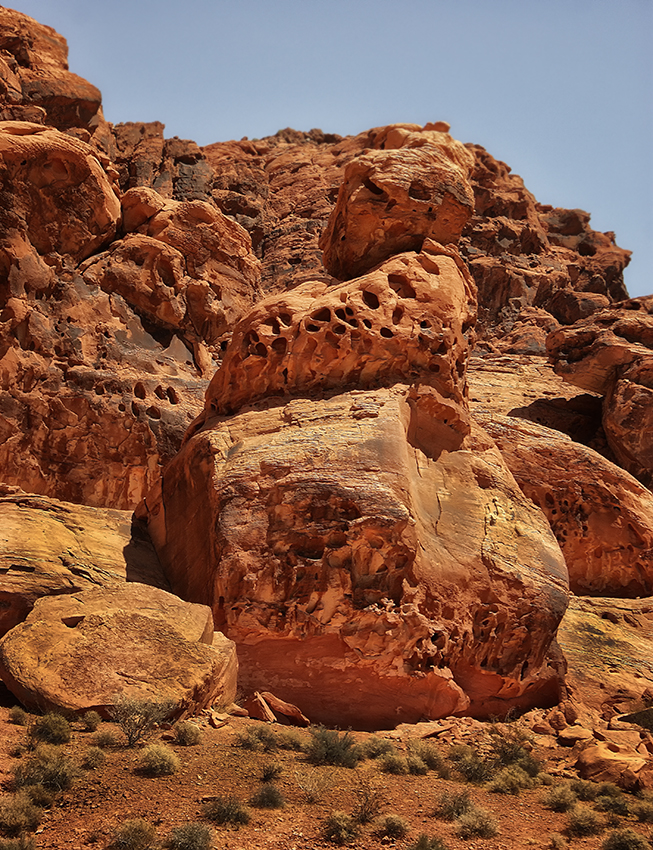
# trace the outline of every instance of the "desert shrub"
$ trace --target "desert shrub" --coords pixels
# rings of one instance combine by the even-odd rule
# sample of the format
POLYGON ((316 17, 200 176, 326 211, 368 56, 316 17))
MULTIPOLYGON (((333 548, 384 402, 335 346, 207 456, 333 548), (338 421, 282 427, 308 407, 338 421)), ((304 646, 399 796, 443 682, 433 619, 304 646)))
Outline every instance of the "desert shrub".
POLYGON ((391 814, 386 816, 378 832, 383 836, 393 839, 399 839, 403 838, 408 834, 409 830, 408 824, 398 815, 391 814))
POLYGON ((601 782, 596 785, 596 797, 619 797, 623 796, 623 791, 615 784, 611 782, 601 782))
POLYGON ((248 727, 242 732, 237 735, 234 741, 234 745, 245 749, 254 751, 275 752, 279 747, 279 742, 277 737, 274 732, 265 725, 261 724, 254 727, 248 727))
POLYGON ((25 786, 24 790, 27 794, 34 805, 43 808, 49 808, 54 801, 55 795, 52 791, 39 784, 25 786))
POLYGON ((285 801, 283 794, 278 787, 270 783, 264 783, 260 788, 255 791, 250 800, 250 804, 257 808, 275 809, 284 807, 285 801))
POLYGON ((295 771, 295 780, 306 802, 311 803, 315 803, 320 802, 326 791, 330 789, 333 783, 332 777, 329 774, 319 771, 316 767, 308 771, 301 773, 295 771))
POLYGON ((41 810, 33 804, 27 793, 19 792, 11 797, 0 805, 0 830, 9 837, 16 837, 21 833, 34 831, 39 825, 41 818, 41 810))
POLYGON ((487 811, 479 807, 473 807, 468 811, 459 817, 456 829, 456 833, 460 838, 465 839, 474 837, 485 838, 490 838, 497 834, 498 829, 494 820, 487 811))
POLYGON ((511 765, 519 762, 530 754, 524 745, 530 740, 530 734, 525 730, 513 724, 490 728, 492 738, 491 743, 492 758, 500 765, 505 766, 511 765))
POLYGON ((595 783, 587 780, 575 779, 570 782, 570 786, 572 790, 576 795, 579 801, 586 802, 591 802, 598 796, 598 785, 595 783))
POLYGON ((112 748, 118 746, 119 742, 117 737, 114 731, 110 729, 102 729, 95 734, 93 741, 95 745, 103 749, 112 748))
POLYGON ((173 700, 148 700, 120 695, 115 699, 110 711, 112 719, 119 725, 126 738, 129 747, 133 747, 139 742, 149 737, 158 725, 165 721, 171 714, 175 706, 173 700))
POLYGON ((250 814, 246 807, 234 797, 223 797, 219 796, 206 802, 203 807, 203 816, 212 822, 221 825, 233 824, 234 825, 247 825, 250 821, 250 814))
POLYGON ((20 744, 16 744, 9 749, 9 755, 13 758, 21 758, 25 754, 26 750, 25 746, 20 744))
POLYGON ((36 850, 36 844, 34 839, 24 834, 14 839, 0 839, 0 850, 36 850))
POLYGON ((518 795, 522 790, 533 787, 533 779, 517 764, 513 764, 505 767, 491 780, 488 786, 489 790, 495 793, 518 795))
POLYGON ((394 748, 390 742, 376 736, 372 736, 367 741, 363 747, 363 753, 366 758, 376 759, 393 751, 394 748))
POLYGON ((145 850, 153 844, 155 837, 155 829, 153 825, 142 819, 131 819, 124 822, 117 830, 110 844, 111 850, 145 850))
POLYGON ((423 833, 421 833, 417 840, 406 849, 409 850, 447 850, 446 844, 438 837, 430 837, 423 833))
POLYGON ((428 765, 418 756, 413 754, 409 754, 406 759, 408 771, 411 775, 426 775, 428 772, 428 765))
POLYGON ((476 784, 480 784, 489 780, 493 772, 491 765, 484 761, 471 747, 464 745, 455 745, 450 750, 449 757, 454 763, 456 768, 466 781, 476 784))
POLYGON ((291 730, 286 732, 282 732, 277 735, 277 742, 280 749, 298 752, 303 751, 303 744, 298 732, 291 730))
POLYGON ((9 711, 8 718, 11 724, 22 726, 26 726, 29 721, 29 716, 25 710, 21 706, 15 705, 9 711))
POLYGON ((152 744, 145 748, 140 757, 138 767, 139 771, 149 776, 153 776, 157 777, 176 773, 180 767, 180 761, 175 752, 165 745, 161 744, 152 744))
POLYGON ((280 777, 283 772, 283 766, 277 762, 264 765, 261 771, 261 781, 265 783, 270 782, 280 777))
POLYGON ((212 844, 211 837, 211 831, 206 825, 196 822, 192 822, 183 825, 172 830, 166 840, 165 846, 171 850, 210 850, 212 844))
POLYGON ((376 785, 367 777, 360 777, 357 787, 353 789, 356 801, 352 814, 353 818, 360 824, 366 824, 372 822, 381 811, 387 802, 383 790, 376 785))
POLYGON ((651 845, 647 839, 630 828, 625 828, 611 832, 602 843, 602 850, 651 850, 651 845))
POLYGON ((539 784, 545 786, 553 786, 556 781, 552 775, 546 772, 539 772, 537 778, 539 784))
POLYGON ((621 816, 628 816, 630 813, 630 808, 626 796, 621 792, 617 795, 601 795, 597 796, 594 802, 594 806, 595 810, 621 816))
POLYGON ((559 833, 552 833, 549 837, 549 844, 550 850, 565 850, 568 846, 567 840, 564 836, 559 833))
POLYGON ((85 730, 89 732, 95 732, 102 721, 102 718, 99 713, 93 710, 89 710, 83 714, 80 718, 85 730))
POLYGON ((101 766, 106 761, 106 755, 102 749, 96 746, 92 746, 87 749, 83 763, 84 768, 93 770, 101 766))
POLYGON ((427 768, 436 772, 442 779, 448 779, 451 772, 449 766, 443 756, 435 746, 422 741, 409 741, 408 745, 409 753, 419 758, 426 764, 427 768))
POLYGON ((306 750, 308 760, 314 764, 326 764, 351 768, 355 767, 362 757, 362 751, 356 744, 352 735, 348 732, 341 733, 336 730, 332 730, 320 727, 310 730, 311 737, 306 750))
POLYGON ((29 737, 33 743, 64 744, 69 742, 71 738, 71 731, 69 722, 62 715, 52 712, 50 712, 36 719, 32 724, 29 731, 29 737))
POLYGON ((70 788, 79 775, 79 770, 73 762, 55 746, 44 744, 38 746, 32 755, 22 761, 14 770, 14 784, 19 788, 39 784, 52 791, 64 791, 70 788))
POLYGON ((653 823, 653 801, 649 800, 642 800, 636 802, 632 807, 632 811, 634 815, 640 823, 653 823))
POLYGON ((556 787, 552 787, 542 798, 542 804, 547 808, 556 812, 566 812, 573 808, 577 802, 577 796, 569 785, 565 784, 556 787))
POLYGON ((181 721, 174 726, 175 743, 182 746, 193 746, 199 744, 202 736, 200 728, 195 724, 188 721, 181 721))
POLYGON ((381 762, 381 769, 383 772, 395 775, 405 775, 409 773, 409 768, 407 759, 398 753, 394 752, 384 756, 381 762))
POLYGON ((326 818, 323 824, 323 835, 326 840, 339 845, 344 845, 357 838, 360 833, 360 827, 353 817, 344 813, 339 811, 335 811, 326 818))
POLYGON ((468 790, 463 791, 450 793, 446 791, 441 795, 436 805, 434 816, 442 820, 451 821, 460 817, 471 810, 474 806, 468 790))
POLYGON ((568 831, 571 836, 581 837, 598 834, 604 830, 604 824, 602 818, 594 811, 587 806, 579 805, 568 812, 568 831))

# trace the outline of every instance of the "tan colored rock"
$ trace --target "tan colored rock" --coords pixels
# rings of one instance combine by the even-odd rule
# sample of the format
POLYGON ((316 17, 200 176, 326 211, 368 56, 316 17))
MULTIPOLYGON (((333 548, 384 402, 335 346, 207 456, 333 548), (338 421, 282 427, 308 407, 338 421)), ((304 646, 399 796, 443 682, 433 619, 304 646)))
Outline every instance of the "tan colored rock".
POLYGON ((347 165, 335 208, 320 242, 327 270, 338 279, 349 279, 362 275, 393 254, 421 249, 424 240, 429 238, 444 244, 457 243, 463 229, 473 210, 473 193, 467 178, 474 163, 472 155, 447 133, 423 129, 418 125, 393 125, 370 132, 374 148, 358 156, 347 165))
POLYGON ((640 785, 638 775, 645 769, 650 770, 650 762, 633 752, 614 749, 609 744, 600 742, 588 747, 581 752, 575 766, 582 778, 591 780, 595 782, 611 782, 629 791, 636 791, 640 785))
POLYGON ((176 704, 175 717, 194 715, 216 701, 232 702, 236 690, 237 664, 234 644, 219 633, 214 633, 210 609, 205 606, 188 604, 163 590, 131 582, 117 590, 101 589, 39 599, 24 623, 15 627, 0 640, 0 674, 5 684, 25 706, 42 710, 48 708, 78 712, 93 709, 107 714, 117 695, 125 695, 139 699, 172 699, 176 704))
POLYGON ((543 511, 561 547, 568 567, 571 590, 578 595, 648 596, 653 594, 653 494, 630 475, 591 449, 554 430, 514 417, 479 412, 476 418, 498 445, 507 464, 522 490, 543 511))
POLYGON ((146 531, 134 521, 130 512, 86 507, 19 492, 0 495, 0 636, 24 620, 39 597, 74 593, 96 587, 120 588, 128 581, 136 581, 166 589, 166 582, 146 531))

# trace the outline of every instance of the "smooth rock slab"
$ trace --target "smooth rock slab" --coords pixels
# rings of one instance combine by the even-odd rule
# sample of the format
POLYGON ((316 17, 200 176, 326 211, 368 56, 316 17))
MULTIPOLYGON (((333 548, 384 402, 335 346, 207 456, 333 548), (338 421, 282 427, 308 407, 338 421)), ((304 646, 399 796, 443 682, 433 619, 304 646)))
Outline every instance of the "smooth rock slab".
POLYGON ((237 673, 235 645, 220 633, 215 633, 209 607, 187 603, 164 591, 135 582, 117 590, 100 589, 38 600, 26 621, 10 631, 0 642, 0 675, 11 692, 27 707, 42 710, 46 708, 80 712, 92 709, 107 714, 117 694, 141 699, 172 699, 176 704, 175 717, 192 715, 218 701, 229 705, 235 697, 237 673))

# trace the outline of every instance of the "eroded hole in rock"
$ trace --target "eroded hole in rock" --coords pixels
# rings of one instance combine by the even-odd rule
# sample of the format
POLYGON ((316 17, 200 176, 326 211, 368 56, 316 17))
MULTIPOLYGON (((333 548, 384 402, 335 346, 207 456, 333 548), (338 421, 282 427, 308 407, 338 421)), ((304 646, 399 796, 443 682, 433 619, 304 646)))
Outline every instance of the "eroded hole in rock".
POLYGON ((387 202, 386 207, 386 211, 390 211, 391 210, 396 206, 397 202, 395 199, 391 199, 387 202))
POLYGON ((394 336, 393 332, 389 329, 383 326, 380 330, 380 335, 385 338, 391 338, 394 336))
POLYGON ((266 346, 261 342, 260 342, 255 345, 254 353, 258 356, 265 358, 267 357, 268 353, 266 346))
POLYGON ((61 618, 61 622, 66 626, 70 628, 74 628, 82 622, 84 621, 85 617, 82 615, 78 616, 69 616, 61 618))
POLYGON ((167 387, 166 394, 171 404, 178 404, 180 400, 179 395, 173 387, 167 387))
POLYGON ((335 325, 332 329, 335 334, 341 335, 345 334, 347 329, 344 325, 335 325))
POLYGON ((329 308, 323 307, 312 314, 311 318, 316 321, 323 322, 331 322, 331 312, 329 308))
POLYGON ((270 328, 273 334, 278 335, 280 332, 280 324, 277 318, 271 317, 266 320, 262 323, 270 328))
POLYGON ((165 400, 166 398, 166 393, 162 386, 158 385, 154 390, 154 394, 160 399, 165 400))
POLYGON ((97 384, 94 388, 95 393, 98 395, 102 395, 105 393, 105 389, 103 385, 101 384, 97 384))
POLYGON ((288 380, 288 369, 286 368, 284 368, 282 372, 282 374, 284 382, 285 383, 287 384, 288 380))
POLYGON ((426 187, 421 184, 416 182, 412 182, 410 186, 408 194, 410 198, 418 200, 429 200, 431 193, 426 187))
POLYGON ((287 347, 287 342, 286 338, 282 337, 278 337, 277 339, 273 340, 271 344, 271 349, 278 355, 282 355, 286 353, 287 347))
POLYGON ((175 284, 175 278, 173 270, 170 264, 164 260, 162 258, 159 263, 159 273, 162 283, 168 287, 173 288, 175 284))
POLYGON ((145 387, 141 382, 137 382, 134 387, 134 394, 137 398, 142 399, 146 399, 146 391, 145 387))
POLYGON ((440 364, 434 361, 431 361, 428 366, 429 370, 430 371, 434 373, 439 373, 440 371, 440 364))
POLYGON ((318 332, 322 329, 319 326, 309 323, 305 325, 307 331, 308 331, 312 333, 318 332))
POLYGON ((121 402, 121 403, 118 404, 118 410, 121 412, 125 412, 126 410, 125 404, 121 402))
POLYGON ((370 321, 369 320, 364 318, 362 321, 364 326, 368 329, 371 329, 372 325, 370 321))
POLYGON ((423 320, 420 322, 420 326, 422 329, 426 329, 431 328, 431 324, 432 323, 427 320, 423 320))
POLYGON ((388 283, 395 293, 401 298, 416 298, 416 292, 406 277, 403 275, 395 273, 388 274, 388 283))
POLYGON ((372 193, 376 195, 380 195, 384 194, 384 190, 380 187, 374 183, 368 178, 363 179, 363 184, 366 189, 372 193))
POLYGON ((138 418, 139 414, 139 409, 138 405, 134 402, 133 401, 131 405, 131 409, 132 415, 137 418, 138 418))
POLYGON ((146 413, 150 418, 157 419, 161 419, 161 412, 158 408, 154 406, 150 406, 150 407, 146 409, 146 413))
POLYGON ((394 309, 392 317, 392 321, 395 325, 399 324, 404 315, 404 311, 402 307, 398 307, 394 309))
POLYGON ((365 304, 371 309, 378 309, 380 305, 379 297, 374 293, 367 290, 362 290, 362 297, 365 304))

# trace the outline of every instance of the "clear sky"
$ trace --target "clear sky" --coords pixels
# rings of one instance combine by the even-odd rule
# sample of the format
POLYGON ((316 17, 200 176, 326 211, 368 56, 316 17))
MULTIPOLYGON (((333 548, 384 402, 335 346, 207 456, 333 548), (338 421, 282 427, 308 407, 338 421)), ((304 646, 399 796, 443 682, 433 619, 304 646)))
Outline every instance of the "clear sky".
POLYGON ((447 120, 459 140, 481 144, 520 175, 540 202, 590 211, 594 229, 616 231, 618 244, 635 252, 625 280, 632 296, 653 293, 653 0, 110 0, 17 0, 9 5, 53 27, 69 40, 71 69, 102 89, 106 119, 112 122, 161 120, 168 136, 188 137, 202 144, 246 136, 256 139, 288 126, 304 131, 316 127, 345 136, 387 123, 447 120))

